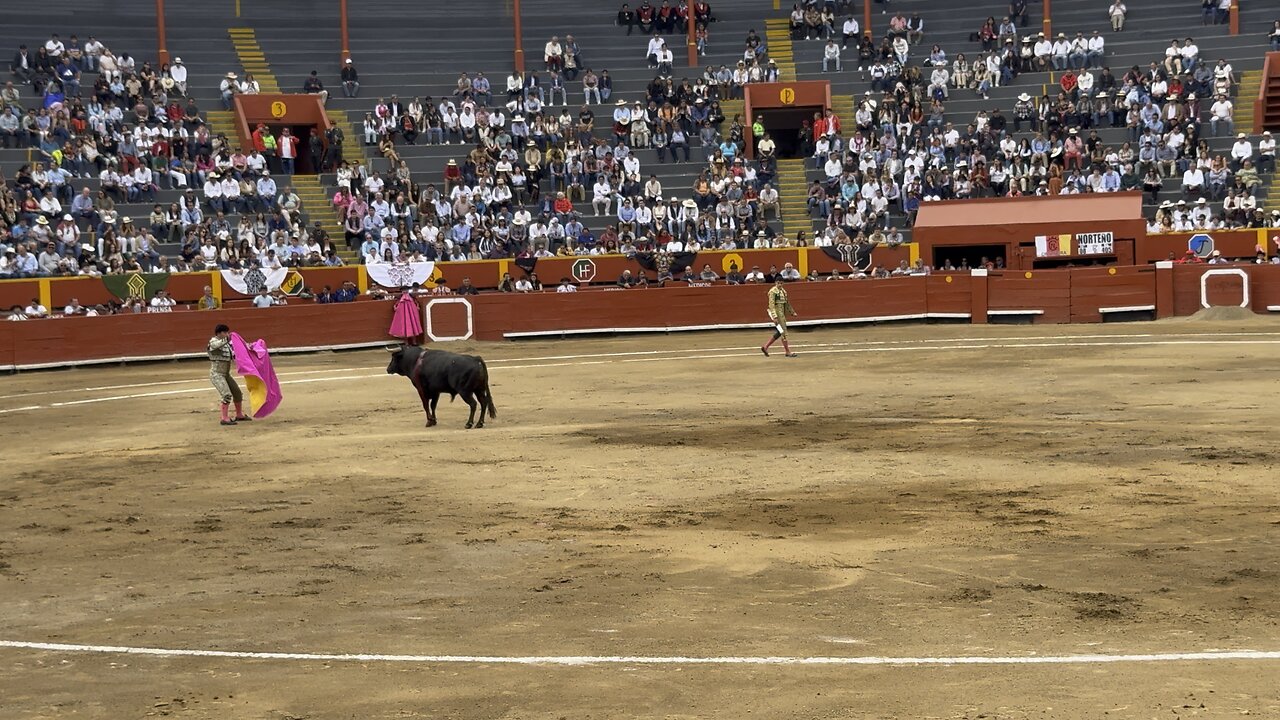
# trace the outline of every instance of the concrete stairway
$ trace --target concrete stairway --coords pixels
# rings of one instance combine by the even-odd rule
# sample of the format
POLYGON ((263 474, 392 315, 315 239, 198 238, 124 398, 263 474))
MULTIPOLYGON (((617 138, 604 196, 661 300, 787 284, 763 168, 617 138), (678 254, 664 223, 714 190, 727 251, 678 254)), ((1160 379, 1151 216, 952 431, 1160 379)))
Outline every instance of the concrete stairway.
POLYGON ((807 205, 808 182, 805 159, 796 158, 778 160, 777 187, 780 197, 782 229, 787 238, 794 240, 802 230, 811 239, 814 228, 807 205))
POLYGON ((779 70, 779 80, 783 82, 796 81, 796 68, 789 28, 789 20, 785 18, 767 18, 766 23, 766 45, 770 59, 774 60, 779 70))
POLYGON ((250 74, 259 83, 261 94, 277 94, 281 92, 280 86, 267 61, 262 48, 257 41, 255 30, 249 27, 233 27, 228 29, 228 34, 235 49, 241 65, 245 73, 250 74))

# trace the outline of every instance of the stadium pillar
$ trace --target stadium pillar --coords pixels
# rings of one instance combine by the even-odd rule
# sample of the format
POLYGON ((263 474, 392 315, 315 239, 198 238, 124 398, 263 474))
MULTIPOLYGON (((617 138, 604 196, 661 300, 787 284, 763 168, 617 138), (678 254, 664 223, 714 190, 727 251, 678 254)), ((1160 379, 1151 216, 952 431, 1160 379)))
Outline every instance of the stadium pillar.
POLYGON ((1156 307, 1156 319, 1163 319, 1174 315, 1174 291, 1173 268, 1175 264, 1171 261, 1159 261, 1155 263, 1156 287, 1155 301, 1156 307))
POLYGON ((513 0, 514 38, 514 66, 517 73, 522 75, 525 69, 524 54, 522 46, 521 0, 513 0))
POLYGON ((349 46, 348 13, 348 5, 347 0, 339 0, 340 9, 340 33, 341 47, 340 66, 345 65, 346 60, 350 57, 349 46))
POLYGON ((988 271, 984 269, 972 269, 970 280, 970 292, 971 306, 970 323, 975 324, 987 324, 988 320, 988 271))
POLYGON ((688 8, 687 25, 687 42, 688 64, 691 69, 696 69, 698 66, 698 54, 696 44, 696 13, 692 0, 686 7, 688 8))
POLYGON ((870 38, 874 38, 872 31, 872 0, 864 0, 864 8, 863 31, 866 36, 870 38))
POLYGON ((1042 29, 1045 34, 1045 39, 1050 39, 1054 36, 1052 34, 1051 11, 1051 0, 1043 0, 1043 25, 1042 29))
POLYGON ((156 24, 158 48, 158 64, 163 65, 168 64, 170 60, 169 54, 167 50, 165 20, 165 7, 164 0, 156 0, 156 24))
POLYGON ((1229 30, 1231 35, 1238 35, 1240 31, 1239 22, 1239 0, 1231 0, 1229 11, 1229 30))

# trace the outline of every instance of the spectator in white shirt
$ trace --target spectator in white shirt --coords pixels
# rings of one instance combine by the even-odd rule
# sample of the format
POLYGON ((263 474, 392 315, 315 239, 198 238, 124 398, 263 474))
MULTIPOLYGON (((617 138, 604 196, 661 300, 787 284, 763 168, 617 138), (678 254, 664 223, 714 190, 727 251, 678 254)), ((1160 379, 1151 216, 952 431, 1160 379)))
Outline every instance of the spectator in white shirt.
POLYGON ((573 284, 569 277, 563 277, 555 292, 560 293, 570 293, 577 292, 578 290, 577 286, 573 284))
POLYGON ((1198 165, 1192 165, 1183 173, 1182 186, 1183 194, 1189 197, 1194 196, 1199 196, 1203 189, 1205 181, 1203 172, 1198 165))
POLYGON ((1075 38, 1071 40, 1069 59, 1069 64, 1072 69, 1081 69, 1087 66, 1088 60, 1088 41, 1084 38, 1082 33, 1077 32, 1075 38))
POLYGON ((1170 46, 1166 48, 1163 66, 1166 72, 1172 75, 1177 75, 1183 73, 1183 60, 1181 52, 1181 46, 1178 40, 1174 38, 1171 42, 1170 46))
POLYGON ((928 89, 929 97, 936 98, 940 96, 944 100, 949 98, 949 94, 948 87, 950 78, 950 74, 945 61, 935 61, 935 66, 930 75, 930 83, 928 89))
POLYGON ((1276 141, 1274 140, 1270 131, 1264 131, 1261 139, 1258 144, 1258 150, 1259 156, 1257 164, 1257 170, 1261 173, 1274 173, 1276 166, 1276 141))
POLYGON ((169 70, 170 77, 174 82, 175 89, 179 95, 185 96, 187 92, 188 72, 186 67, 180 57, 175 57, 174 61, 169 70))
POLYGON ((1087 62, 1087 67, 1101 67, 1105 66, 1105 38, 1095 29, 1087 42, 1088 51, 1087 62))
POLYGON ((1230 134, 1234 131, 1233 116, 1233 104, 1225 94, 1220 94, 1210 109, 1211 116, 1210 120, 1213 136, 1217 137, 1220 133, 1219 128, 1220 125, 1224 126, 1226 134, 1230 134))
POLYGON ((1095 81, 1094 77, 1090 71, 1086 69, 1082 69, 1077 78, 1077 87, 1081 96, 1086 97, 1093 97, 1095 81))
POLYGON ((665 45, 665 41, 659 36, 655 35, 650 40, 646 52, 646 58, 650 68, 656 68, 658 65, 658 54, 665 45))
POLYGON ((38 300, 33 298, 31 302, 23 311, 26 318, 42 318, 50 316, 47 308, 41 304, 38 300))
POLYGON ((836 72, 842 71, 841 54, 841 47, 835 42, 834 38, 829 39, 824 49, 824 53, 822 63, 823 72, 828 72, 831 64, 834 64, 836 72))
POLYGON ((842 31, 843 36, 842 49, 847 47, 851 39, 857 42, 860 36, 859 23, 851 14, 843 24, 842 31))
POLYGON ((158 290, 149 304, 148 313, 167 313, 172 312, 176 303, 168 294, 165 290, 158 290))
POLYGON ((609 215, 612 197, 612 189, 605 175, 603 173, 598 176, 597 180, 592 189, 593 193, 592 204, 595 216, 609 215))
POLYGON ((1052 46, 1052 65, 1055 70, 1061 71, 1066 70, 1069 66, 1069 58, 1071 50, 1071 45, 1064 33, 1059 33, 1055 41, 1052 46))
POLYGON ((1114 32, 1122 31, 1127 13, 1127 8, 1121 0, 1114 0, 1109 9, 1108 13, 1111 20, 1111 24, 1114 32))
POLYGON ((1230 153, 1232 160, 1230 164, 1233 171, 1239 171, 1245 160, 1251 160, 1253 157, 1253 144, 1249 142, 1245 133, 1239 133, 1233 146, 1230 153))
POLYGON ((1198 47, 1194 42, 1193 38, 1187 37, 1180 50, 1182 58, 1183 72, 1189 73, 1193 72, 1198 62, 1198 58, 1199 52, 1198 47))

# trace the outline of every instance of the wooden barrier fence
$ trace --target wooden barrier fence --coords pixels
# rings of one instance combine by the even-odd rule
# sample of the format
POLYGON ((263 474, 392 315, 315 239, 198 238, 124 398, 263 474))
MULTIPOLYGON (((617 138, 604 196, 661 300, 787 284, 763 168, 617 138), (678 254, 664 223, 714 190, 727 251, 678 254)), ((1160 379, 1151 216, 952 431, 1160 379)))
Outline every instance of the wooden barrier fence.
MULTIPOLYGON (((873 322, 955 320, 976 323, 1017 320, 1041 323, 1098 322, 1111 318, 1184 316, 1208 306, 1248 306, 1256 312, 1280 312, 1280 265, 1177 265, 1163 262, 1153 266, 1075 268, 1058 270, 951 273, 919 277, 796 283, 789 286, 790 297, 801 316, 791 323, 796 327, 873 322)), ((388 341, 393 302, 362 300, 351 304, 319 305, 304 302, 266 309, 240 308, 215 311, 63 318, 0 323, 0 369, 21 369, 91 363, 200 356, 215 323, 226 323, 248 338, 264 337, 276 351, 371 346, 388 341)), ((474 296, 425 296, 419 299, 429 340, 549 338, 612 332, 660 332, 767 327, 764 285, 697 287, 678 286, 665 288, 588 290, 576 293, 485 293, 474 296)))

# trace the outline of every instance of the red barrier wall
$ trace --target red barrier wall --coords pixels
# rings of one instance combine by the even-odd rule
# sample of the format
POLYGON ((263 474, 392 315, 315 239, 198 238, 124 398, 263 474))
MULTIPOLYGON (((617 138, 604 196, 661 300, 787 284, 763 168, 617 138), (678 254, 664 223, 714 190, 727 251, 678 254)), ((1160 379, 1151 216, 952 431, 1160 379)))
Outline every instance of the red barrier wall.
MULTIPOLYGON (((794 325, 972 316, 972 323, 987 322, 989 310, 1040 310, 1042 314, 1028 316, 1035 322, 1101 322, 1104 308, 1155 306, 1159 316, 1190 315, 1201 309, 1202 300, 1210 305, 1240 305, 1248 292, 1248 305, 1259 313, 1280 304, 1280 265, 1168 265, 1162 267, 1080 268, 1046 271, 963 274, 791 284, 788 289, 799 315, 794 325)), ((298 304, 270 309, 227 309, 219 311, 0 322, 0 366, 34 367, 107 359, 160 358, 200 352, 215 323, 225 322, 247 337, 264 337, 273 348, 308 348, 375 343, 388 339, 392 302, 363 301, 339 305, 298 304)), ((684 330, 766 326, 765 285, 688 287, 625 290, 596 289, 573 293, 506 294, 490 293, 469 297, 423 297, 424 324, 437 339, 469 337, 489 341, 531 335, 556 336, 587 332, 684 330)))
POLYGON ((1070 322, 1102 322, 1104 314, 1100 311, 1105 308, 1156 306, 1156 269, 1152 266, 1085 268, 1076 269, 1071 272, 1070 295, 1070 322))
MULTIPOLYGON (((577 331, 704 329, 766 325, 765 296, 767 285, 705 287, 680 287, 640 290, 601 290, 579 293, 547 293, 528 295, 491 294, 472 297, 475 336, 485 340, 499 340, 511 334, 573 334, 577 331)), ((788 287, 791 302, 801 316, 792 321, 802 325, 815 321, 893 319, 924 319, 927 311, 926 278, 897 278, 880 280, 798 283, 788 287)), ((443 323, 435 335, 462 335, 462 314, 456 307, 432 306, 433 325, 443 323)))
POLYGON ((1037 310, 1043 313, 1035 316, 1035 322, 1062 323, 1070 321, 1071 281, 1073 270, 1061 271, 1014 271, 992 272, 988 280, 988 310, 998 312, 1004 310, 1037 310))
POLYGON ((247 338, 267 338, 270 347, 299 348, 377 342, 386 339, 393 309, 392 302, 369 301, 336 305, 301 305, 262 309, 238 309, 203 312, 177 312, 165 314, 131 314, 97 317, 79 317, 4 323, 0 328, 0 365, 33 366, 117 358, 152 358, 202 352, 217 323, 225 323, 247 338))

